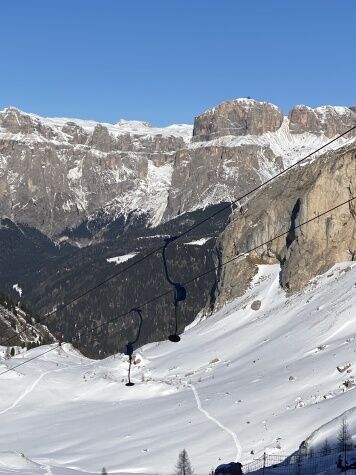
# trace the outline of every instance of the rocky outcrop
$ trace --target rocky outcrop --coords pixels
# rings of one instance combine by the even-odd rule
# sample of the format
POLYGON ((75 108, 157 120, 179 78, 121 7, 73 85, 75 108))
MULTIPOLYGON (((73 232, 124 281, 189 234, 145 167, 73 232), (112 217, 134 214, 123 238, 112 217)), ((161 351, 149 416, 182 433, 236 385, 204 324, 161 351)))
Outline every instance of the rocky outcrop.
POLYGON ((30 347, 39 345, 53 343, 55 339, 45 326, 36 322, 36 317, 30 315, 30 313, 19 306, 9 299, 0 294, 0 346, 14 347, 15 346, 26 346, 30 347))
POLYGON ((224 102, 216 107, 207 111, 195 118, 193 134, 193 141, 206 141, 229 135, 235 136, 252 135, 261 135, 267 132, 275 132, 282 124, 284 116, 281 110, 274 105, 266 102, 260 102, 250 99, 237 99, 230 101, 224 102))
POLYGON ((215 146, 192 148, 186 148, 176 153, 170 191, 164 218, 166 220, 187 211, 222 201, 231 201, 245 193, 283 169, 283 163, 280 157, 277 157, 269 147, 250 144, 235 147, 219 145, 215 146))
MULTIPOLYGON (((344 132, 348 129, 356 125, 356 113, 354 108, 327 106, 320 107, 313 109, 304 105, 299 105, 289 111, 288 117, 289 119, 290 133, 299 134, 307 132, 314 134, 323 134, 330 138, 334 137, 344 132)), ((356 136, 356 131, 354 131, 352 136, 356 136)))
POLYGON ((264 243, 268 243, 221 268, 218 278, 219 284, 212 305, 219 307, 244 292, 257 269, 256 264, 281 263, 280 284, 286 291, 294 292, 303 288, 313 277, 326 271, 336 263, 356 259, 356 200, 349 203, 297 229, 295 227, 356 196, 356 146, 349 146, 335 152, 330 152, 310 163, 292 170, 269 186, 261 190, 232 215, 231 221, 219 240, 218 249, 218 262, 227 262, 236 256, 264 243), (281 236, 269 243, 271 237, 281 236))

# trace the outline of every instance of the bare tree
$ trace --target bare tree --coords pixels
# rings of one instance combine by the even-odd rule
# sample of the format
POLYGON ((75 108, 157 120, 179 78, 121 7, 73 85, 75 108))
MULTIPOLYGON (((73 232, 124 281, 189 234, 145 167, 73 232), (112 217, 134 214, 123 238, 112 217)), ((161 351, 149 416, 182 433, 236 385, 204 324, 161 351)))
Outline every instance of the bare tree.
POLYGON ((193 475, 194 471, 191 466, 187 452, 184 448, 182 452, 180 452, 176 466, 176 471, 175 469, 174 475, 193 475))
POLYGON ((344 418, 340 424, 337 436, 337 440, 338 442, 337 447, 339 451, 343 451, 345 452, 351 448, 352 444, 351 436, 350 433, 349 426, 346 419, 344 418))

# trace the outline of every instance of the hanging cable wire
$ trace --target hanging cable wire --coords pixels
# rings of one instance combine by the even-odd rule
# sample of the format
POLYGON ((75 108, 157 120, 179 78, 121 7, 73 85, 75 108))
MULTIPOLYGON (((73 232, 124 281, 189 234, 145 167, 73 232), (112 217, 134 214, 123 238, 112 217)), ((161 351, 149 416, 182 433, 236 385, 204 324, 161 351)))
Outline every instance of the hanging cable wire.
MULTIPOLYGON (((275 236, 270 239, 239 254, 226 261, 219 264, 202 273, 197 275, 190 279, 184 282, 184 286, 188 286, 195 281, 219 269, 224 267, 230 263, 239 259, 260 248, 269 244, 275 240, 287 235, 291 232, 304 226, 328 214, 337 209, 350 203, 356 199, 356 196, 351 198, 297 225, 293 227, 289 227, 288 230, 275 236)), ((40 357, 45 354, 58 348, 59 344, 55 346, 19 364, 0 373, 0 376, 5 374, 31 361, 40 357)), ((144 302, 139 305, 140 308, 147 306, 173 292, 173 290, 169 290, 154 297, 144 302)), ((98 325, 94 329, 96 330, 105 325, 107 325, 124 317, 131 312, 131 310, 98 325)))
MULTIPOLYGON (((344 132, 288 167, 264 182, 227 204, 210 215, 174 237, 176 240, 181 238, 216 216, 233 207, 234 205, 265 186, 284 174, 288 171, 302 163, 317 153, 351 132, 356 129, 356 125, 355 125, 344 132)), ((37 323, 42 323, 79 300, 132 268, 154 255, 163 250, 164 244, 159 247, 152 250, 140 258, 135 260, 124 268, 110 275, 106 278, 64 304, 58 306, 51 311, 46 313, 43 317, 38 318, 37 323)), ((26 331, 22 330, 15 335, 0 343, 1 345, 5 346, 5 345, 26 331)))

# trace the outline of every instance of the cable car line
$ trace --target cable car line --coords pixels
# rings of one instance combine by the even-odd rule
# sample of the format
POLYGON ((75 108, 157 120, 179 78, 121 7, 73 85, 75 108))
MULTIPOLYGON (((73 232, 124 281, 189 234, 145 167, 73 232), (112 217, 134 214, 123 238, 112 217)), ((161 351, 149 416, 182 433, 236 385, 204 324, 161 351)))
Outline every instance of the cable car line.
MULTIPOLYGON (((248 196, 262 188, 285 173, 298 165, 352 131, 356 129, 356 125, 355 125, 336 137, 280 172, 254 188, 243 195, 232 201, 228 205, 224 206, 211 214, 211 215, 195 224, 186 230, 175 236, 174 240, 179 239, 221 213, 232 207, 232 206, 248 196)), ((41 318, 38 319, 37 323, 41 323, 50 318, 54 315, 63 310, 87 295, 114 279, 128 270, 134 267, 153 255, 163 250, 165 243, 159 247, 152 250, 140 258, 139 258, 124 268, 110 275, 106 278, 72 299, 71 300, 56 307, 51 311, 47 313, 41 318)), ((1 343, 0 344, 4 346, 17 337, 26 332, 23 330, 14 335, 1 343)))
MULTIPOLYGON (((212 272, 217 270, 242 257, 280 238, 289 234, 291 230, 295 230, 301 228, 309 223, 318 219, 341 207, 350 203, 356 199, 356 195, 349 199, 297 225, 292 228, 288 227, 288 230, 262 243, 235 256, 230 259, 211 268, 207 271, 195 276, 189 280, 183 283, 186 286, 212 272)), ((5 374, 27 363, 28 362, 38 358, 45 354, 58 348, 60 344, 46 351, 28 359, 21 363, 0 373, 0 376, 5 374)), ((161 298, 175 291, 172 289, 156 296, 139 305, 140 309, 161 298)), ((93 330, 118 320, 123 317, 129 314, 132 310, 126 312, 96 326, 93 330)))

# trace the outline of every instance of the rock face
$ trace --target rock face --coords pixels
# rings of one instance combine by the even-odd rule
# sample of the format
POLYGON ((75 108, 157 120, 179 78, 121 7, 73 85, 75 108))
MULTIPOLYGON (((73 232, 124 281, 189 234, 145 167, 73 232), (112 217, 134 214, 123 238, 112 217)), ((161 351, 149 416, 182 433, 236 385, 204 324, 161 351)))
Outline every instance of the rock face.
POLYGON ((18 346, 27 346, 32 347, 41 344, 46 344, 53 343, 55 339, 45 326, 36 323, 36 319, 27 312, 19 307, 12 301, 0 295, 0 345, 9 347, 18 346))
MULTIPOLYGON (((314 134, 323 134, 327 137, 331 138, 342 133, 356 124, 356 114, 354 108, 326 106, 320 107, 313 109, 303 105, 299 105, 289 111, 288 117, 290 122, 290 133, 299 134, 307 132, 314 134)), ((356 133, 354 130, 353 134, 355 137, 356 133)))
POLYGON ((0 214, 13 220, 38 228, 47 235, 55 236, 66 228, 73 228, 103 207, 113 216, 121 213, 126 215, 136 209, 149 213, 152 220, 161 213, 161 207, 166 203, 172 167, 174 152, 184 146, 189 139, 191 132, 191 126, 173 126, 162 129, 154 129, 146 123, 122 121, 115 125, 94 123, 89 121, 72 121, 65 119, 45 119, 13 109, 6 109, 0 113, 0 214))
MULTIPOLYGON (((261 103, 247 98, 223 103, 215 108, 197 117, 195 121, 192 143, 176 153, 169 194, 164 219, 168 220, 180 213, 219 202, 235 199, 273 176, 296 161, 326 144, 330 138, 339 135, 356 124, 356 113, 349 108, 325 106, 314 110, 305 106, 298 106, 290 112, 288 118, 284 118, 280 109, 270 103, 261 103)), ((356 130, 333 144, 333 148, 340 146, 347 140, 356 136, 356 130)))
MULTIPOLYGON (((144 122, 132 121, 121 121, 114 125, 81 120, 43 118, 11 108, 0 112, 0 216, 37 228, 48 236, 57 240, 70 239, 82 245, 92 242, 94 233, 97 240, 103 239, 100 229, 118 219, 123 220, 125 226, 132 221, 133 216, 149 225, 157 226, 162 220, 167 221, 183 213, 234 199, 272 176, 299 158, 326 143, 328 139, 344 131, 354 123, 356 114, 352 108, 326 106, 315 109, 299 106, 290 111, 289 118, 283 117, 282 111, 272 104, 246 99, 235 99, 221 104, 196 118, 191 142, 192 126, 182 125, 157 129, 144 122)), ((335 146, 343 145, 342 139, 335 146)))
POLYGON ((274 105, 266 102, 260 102, 250 99, 238 99, 225 102, 212 109, 198 116, 195 120, 193 134, 193 141, 206 141, 229 135, 235 136, 252 135, 261 135, 267 132, 276 132, 282 124, 284 116, 281 110, 274 105))
POLYGON ((256 264, 281 263, 280 285, 288 291, 293 292, 300 290, 315 276, 326 271, 336 263, 356 259, 356 200, 349 203, 297 229, 293 228, 332 208, 356 196, 356 149, 354 145, 338 151, 328 153, 305 166, 295 168, 267 188, 262 189, 231 217, 231 221, 221 236, 218 246, 218 262, 225 262, 246 251, 267 242, 273 237, 284 234, 277 239, 234 261, 222 268, 218 277, 219 285, 212 304, 218 307, 244 292, 257 269, 256 264))
POLYGON ((187 148, 177 152, 175 156, 174 168, 167 205, 164 216, 165 221, 170 219, 178 214, 222 201, 232 201, 280 171, 284 168, 283 160, 272 152, 271 147, 251 144, 245 144, 241 146, 227 146, 215 145, 193 148, 187 148))

